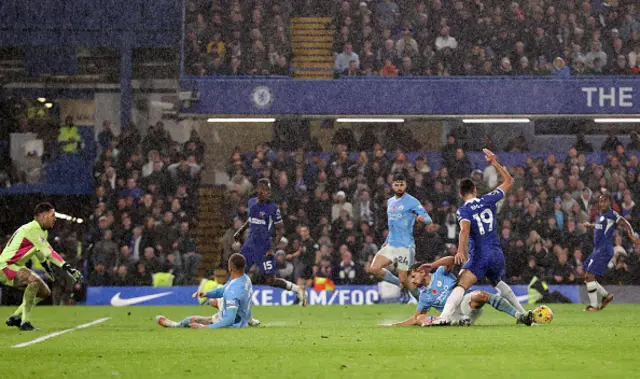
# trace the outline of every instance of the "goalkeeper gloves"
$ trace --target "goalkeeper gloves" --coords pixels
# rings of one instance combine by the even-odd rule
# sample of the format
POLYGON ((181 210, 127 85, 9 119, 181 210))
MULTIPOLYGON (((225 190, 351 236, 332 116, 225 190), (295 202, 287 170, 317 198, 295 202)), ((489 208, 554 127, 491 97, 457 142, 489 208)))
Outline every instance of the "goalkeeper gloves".
POLYGON ((83 277, 82 273, 78 270, 73 268, 67 263, 64 263, 62 267, 63 270, 67 271, 72 278, 77 282, 81 282, 83 281, 83 277))

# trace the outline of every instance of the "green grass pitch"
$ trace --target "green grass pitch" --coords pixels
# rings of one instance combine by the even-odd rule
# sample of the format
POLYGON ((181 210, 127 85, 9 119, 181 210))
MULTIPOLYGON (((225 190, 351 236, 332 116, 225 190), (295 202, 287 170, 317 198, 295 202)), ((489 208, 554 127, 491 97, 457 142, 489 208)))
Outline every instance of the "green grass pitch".
MULTIPOLYGON (((612 305, 599 313, 585 313, 582 305, 551 305, 555 319, 551 325, 527 327, 514 324, 514 320, 486 306, 483 315, 474 327, 406 328, 381 328, 375 324, 401 320, 413 313, 414 306, 404 305, 281 307, 254 307, 254 315, 264 324, 260 327, 237 330, 217 330, 163 329, 154 322, 154 316, 161 313, 176 321, 190 314, 208 315, 213 309, 206 307, 35 307, 32 323, 43 330, 36 333, 22 333, 17 329, 0 325, 0 378, 351 378, 576 378, 628 378, 640 376, 637 365, 640 343, 640 305, 612 305), (108 321, 83 329, 77 330, 22 348, 12 346, 105 317, 112 317, 108 321)), ((0 307, 2 321, 11 313, 12 308, 0 307)))

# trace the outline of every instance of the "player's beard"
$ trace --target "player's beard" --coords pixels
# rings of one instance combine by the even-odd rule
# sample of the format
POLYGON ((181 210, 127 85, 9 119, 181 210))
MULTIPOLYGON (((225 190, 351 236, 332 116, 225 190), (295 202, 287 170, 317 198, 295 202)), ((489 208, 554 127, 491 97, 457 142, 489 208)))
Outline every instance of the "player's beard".
POLYGON ((396 196, 397 197, 401 197, 407 192, 405 191, 397 191, 395 192, 394 192, 396 196))

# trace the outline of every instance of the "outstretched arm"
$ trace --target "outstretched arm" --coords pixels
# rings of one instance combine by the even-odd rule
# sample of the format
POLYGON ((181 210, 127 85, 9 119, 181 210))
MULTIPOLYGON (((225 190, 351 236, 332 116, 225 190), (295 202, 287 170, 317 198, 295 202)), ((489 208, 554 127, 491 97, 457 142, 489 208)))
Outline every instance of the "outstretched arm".
POLYGON ((443 266, 446 272, 451 272, 455 265, 455 256, 448 256, 439 259, 432 263, 427 263, 422 265, 419 269, 423 271, 430 271, 439 267, 443 266))
POLYGON ((248 220, 238 229, 239 230, 235 232, 233 237, 235 241, 239 241, 241 238, 246 229, 249 227, 249 220, 248 220))
POLYGON ((416 220, 427 225, 431 224, 432 220, 422 205, 416 200, 416 204, 412 210, 412 213, 416 216, 416 220))
POLYGON ((424 311, 416 310, 416 311, 412 317, 402 322, 401 322, 390 324, 378 325, 381 326, 411 326, 418 325, 420 324, 417 319, 419 315, 426 313, 424 311))
POLYGON ((37 244, 38 251, 36 256, 43 266, 48 273, 50 272, 50 268, 47 263, 53 264, 61 268, 68 273, 75 282, 79 282, 83 281, 83 275, 79 270, 75 269, 62 258, 52 247, 46 240, 38 246, 37 244))
POLYGON ((624 228, 627 235, 631 241, 635 244, 640 244, 640 238, 637 237, 634 232, 632 227, 629 223, 624 217, 620 217, 617 223, 617 225, 621 226, 624 228))
POLYGON ((499 163, 496 155, 487 149, 483 149, 487 162, 493 166, 498 172, 503 181, 501 185, 498 187, 505 195, 510 190, 514 183, 514 179, 506 169, 499 163))
POLYGON ((595 224, 587 222, 585 222, 581 225, 587 229, 593 229, 595 226, 595 224))
POLYGON ((203 291, 199 291, 195 292, 192 296, 194 298, 200 297, 213 298, 215 299, 224 297, 223 296, 225 287, 224 286, 217 288, 207 292, 203 291))

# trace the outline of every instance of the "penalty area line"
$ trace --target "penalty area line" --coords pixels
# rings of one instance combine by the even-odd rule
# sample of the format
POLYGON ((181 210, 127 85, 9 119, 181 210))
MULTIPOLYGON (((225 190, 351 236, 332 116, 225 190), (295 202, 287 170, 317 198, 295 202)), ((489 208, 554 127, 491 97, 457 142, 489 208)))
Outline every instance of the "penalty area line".
POLYGON ((105 318, 98 319, 91 322, 76 326, 76 327, 56 332, 40 337, 30 341, 12 346, 12 348, 21 348, 45 341, 51 338, 55 337, 77 330, 87 328, 94 325, 108 321, 112 317, 107 317, 105 318))

